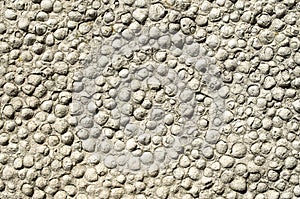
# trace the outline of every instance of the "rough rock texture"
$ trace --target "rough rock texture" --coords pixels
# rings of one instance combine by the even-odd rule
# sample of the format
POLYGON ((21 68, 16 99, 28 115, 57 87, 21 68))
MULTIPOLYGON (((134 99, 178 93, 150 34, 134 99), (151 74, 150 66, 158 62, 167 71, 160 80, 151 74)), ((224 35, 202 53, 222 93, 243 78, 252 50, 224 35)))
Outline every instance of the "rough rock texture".
POLYGON ((118 1, 102 0, 73 1, 55 0, 2 0, 0 7, 0 199, 32 198, 36 199, 51 198, 59 199, 70 198, 84 199, 95 198, 119 199, 123 198, 150 199, 157 198, 200 199, 269 198, 300 198, 299 176, 300 168, 298 164, 300 148, 299 132, 300 108, 299 90, 300 86, 300 52, 299 30, 300 2, 293 0, 274 1, 218 0, 214 1, 172 0, 161 1, 139 0, 122 0, 118 1))

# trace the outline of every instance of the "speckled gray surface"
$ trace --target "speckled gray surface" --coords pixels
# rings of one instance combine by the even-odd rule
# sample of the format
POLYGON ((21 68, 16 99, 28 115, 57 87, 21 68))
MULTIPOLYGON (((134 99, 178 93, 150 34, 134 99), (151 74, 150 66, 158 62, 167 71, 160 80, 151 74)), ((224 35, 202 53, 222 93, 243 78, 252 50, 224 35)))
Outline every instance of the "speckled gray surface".
POLYGON ((21 199, 27 198, 126 199, 291 199, 300 198, 299 165, 300 140, 299 136, 300 104, 299 94, 300 82, 299 24, 300 4, 297 0, 248 1, 244 0, 166 0, 162 1, 148 0, 93 1, 89 0, 2 0, 0 7, 0 199, 21 199))

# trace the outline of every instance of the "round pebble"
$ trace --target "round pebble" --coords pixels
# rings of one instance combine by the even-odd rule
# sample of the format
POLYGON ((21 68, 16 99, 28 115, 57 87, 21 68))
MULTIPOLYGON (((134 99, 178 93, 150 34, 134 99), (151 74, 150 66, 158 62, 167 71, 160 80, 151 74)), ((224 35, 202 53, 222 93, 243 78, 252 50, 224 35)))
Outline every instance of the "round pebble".
POLYGON ((241 158, 245 157, 246 153, 247 153, 247 149, 245 145, 242 143, 236 143, 232 146, 231 151, 232 156, 234 156, 236 158, 241 158))
POLYGON ((242 193, 244 193, 247 189, 247 187, 245 179, 240 177, 238 177, 234 179, 230 184, 230 188, 235 191, 242 193))

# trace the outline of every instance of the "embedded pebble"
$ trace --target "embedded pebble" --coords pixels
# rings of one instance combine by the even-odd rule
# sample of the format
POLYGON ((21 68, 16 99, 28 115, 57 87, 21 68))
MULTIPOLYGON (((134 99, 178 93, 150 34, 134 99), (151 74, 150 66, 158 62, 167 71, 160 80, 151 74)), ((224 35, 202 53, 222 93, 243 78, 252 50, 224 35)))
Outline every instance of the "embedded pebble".
POLYGON ((206 133, 205 139, 208 143, 212 144, 216 144, 218 142, 220 135, 218 131, 216 130, 208 130, 206 133))
POLYGON ((214 49, 218 47, 220 42, 220 41, 217 35, 211 35, 209 36, 208 36, 206 40, 206 45, 207 43, 208 47, 214 49))
POLYGON ((246 146, 242 143, 236 143, 232 146, 231 150, 231 154, 235 157, 237 158, 241 158, 245 157, 245 156, 247 152, 247 150, 246 146))
POLYGON ((280 118, 287 121, 292 118, 292 113, 289 109, 285 108, 282 108, 278 110, 278 114, 280 118))
POLYGON ((163 5, 158 3, 156 4, 154 4, 149 7, 149 18, 153 21, 158 21, 160 20, 164 17, 165 13, 165 9, 163 5))
POLYGON ((242 193, 246 191, 247 189, 247 187, 245 179, 240 177, 236 177, 230 184, 230 188, 235 191, 242 193))
POLYGON ((97 181, 98 177, 98 176, 95 169, 93 168, 88 168, 85 172, 84 177, 90 182, 92 182, 97 181))
POLYGON ((166 35, 161 37, 158 39, 158 45, 163 49, 169 49, 171 45, 171 40, 169 36, 166 35))
POLYGON ((33 187, 29 184, 24 184, 21 189, 23 193, 27 196, 32 196, 34 192, 33 187))
POLYGON ((297 111, 299 114, 300 110, 300 100, 297 100, 293 102, 292 105, 295 111, 297 111))
POLYGON ((252 85, 248 87, 247 91, 249 95, 249 96, 254 97, 258 97, 258 96, 260 93, 260 88, 256 85, 252 85))
POLYGON ((48 12, 52 11, 53 7, 53 3, 52 0, 42 0, 41 3, 41 9, 44 11, 48 12))
POLYGON ((6 9, 4 14, 5 18, 11 20, 15 20, 17 18, 17 14, 14 10, 10 9, 6 9))
POLYGON ((220 161, 221 165, 225 168, 229 168, 233 166, 235 162, 235 159, 229 156, 224 155, 224 156, 221 157, 219 161, 220 161))
POLYGON ((3 87, 3 90, 7 95, 12 96, 16 96, 18 94, 18 90, 19 90, 17 86, 12 83, 8 83, 10 82, 6 83, 3 87))
POLYGON ((208 146, 204 148, 203 147, 202 152, 203 156, 208 159, 212 158, 214 154, 214 150, 209 146, 208 146))
POLYGON ((26 167, 32 167, 33 166, 35 162, 34 161, 34 157, 30 155, 28 155, 24 157, 23 161, 23 165, 26 167))
POLYGON ((139 170, 141 166, 140 163, 139 159, 136 157, 132 157, 134 158, 130 158, 128 161, 128 168, 133 171, 135 171, 139 170))
POLYGON ((146 165, 152 164, 154 160, 153 154, 150 152, 144 152, 140 158, 142 163, 146 165))
POLYGON ((180 21, 180 25, 181 29, 184 34, 192 34, 194 33, 196 29, 196 25, 195 23, 192 19, 188 18, 182 18, 180 21))
POLYGON ((139 22, 140 23, 144 23, 148 16, 148 10, 140 8, 135 10, 134 11, 132 14, 133 18, 139 22))
POLYGON ((269 89, 273 88, 276 84, 276 80, 272 77, 271 76, 267 76, 264 80, 263 88, 265 89, 269 89))

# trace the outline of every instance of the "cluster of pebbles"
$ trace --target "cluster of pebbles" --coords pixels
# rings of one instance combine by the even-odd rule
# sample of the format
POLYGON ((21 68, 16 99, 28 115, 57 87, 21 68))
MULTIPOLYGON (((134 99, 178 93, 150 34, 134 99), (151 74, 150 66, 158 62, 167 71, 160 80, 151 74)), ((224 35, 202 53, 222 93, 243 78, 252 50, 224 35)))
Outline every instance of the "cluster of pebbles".
MULTIPOLYGON (((216 144, 221 131, 222 119, 224 112, 224 99, 228 94, 229 87, 223 86, 216 66, 212 64, 213 59, 206 57, 206 50, 195 41, 193 37, 187 37, 181 32, 170 36, 170 32, 162 33, 156 25, 149 28, 133 31, 127 29, 123 31, 121 35, 117 34, 94 44, 93 50, 83 69, 76 72, 75 77, 73 97, 71 115, 75 116, 77 136, 82 140, 82 148, 88 152, 95 152, 93 158, 97 157, 99 162, 101 157, 106 167, 110 169, 119 167, 123 170, 138 171, 152 169, 169 164, 171 160, 177 160, 179 155, 192 149, 192 140, 205 137, 206 144, 216 144), (203 100, 203 93, 208 97, 206 107, 198 109, 199 101, 203 100)), ((205 151, 213 151, 204 146, 205 142, 202 147, 205 156, 210 157, 205 151)))
POLYGON ((5 0, 0 3, 0 198, 6 199, 31 198, 38 199, 49 198, 62 199, 66 198, 87 199, 91 198, 122 199, 174 198, 183 199, 235 199, 291 199, 300 198, 299 165, 300 140, 299 136, 300 102, 299 96, 300 80, 299 25, 300 3, 295 0, 269 0, 257 1, 235 0, 167 0, 163 1, 147 0, 76 0, 72 1, 54 0, 5 0))

